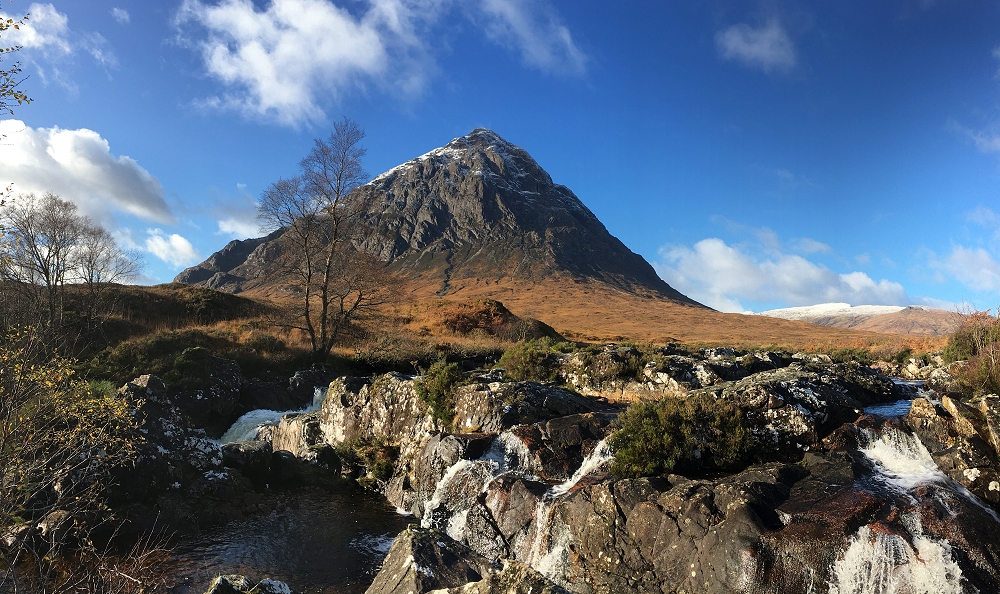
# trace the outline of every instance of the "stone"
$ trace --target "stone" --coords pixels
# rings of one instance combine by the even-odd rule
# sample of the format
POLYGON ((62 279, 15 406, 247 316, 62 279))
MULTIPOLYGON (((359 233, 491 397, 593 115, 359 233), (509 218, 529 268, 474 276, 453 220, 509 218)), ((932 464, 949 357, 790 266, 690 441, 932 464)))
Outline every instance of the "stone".
POLYGON ((487 559, 466 546, 455 541, 439 530, 411 527, 397 536, 371 586, 366 590, 366 594, 421 594, 463 586, 471 582, 479 582, 495 570, 495 566, 487 559))
POLYGON ((270 480, 270 466, 272 454, 272 448, 270 443, 262 441, 230 442, 222 446, 223 465, 238 471, 253 482, 258 488, 270 480))

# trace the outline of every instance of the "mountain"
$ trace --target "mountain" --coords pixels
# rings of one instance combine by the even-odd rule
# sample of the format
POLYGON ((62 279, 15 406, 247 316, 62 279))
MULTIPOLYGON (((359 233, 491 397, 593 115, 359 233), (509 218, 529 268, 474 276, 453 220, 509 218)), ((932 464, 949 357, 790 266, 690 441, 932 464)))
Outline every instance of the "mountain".
MULTIPOLYGON (((437 295, 448 295, 472 283, 505 285, 511 282, 536 283, 545 279, 587 284, 592 283, 634 295, 670 300, 681 304, 704 307, 664 283, 646 261, 609 233, 595 215, 566 187, 555 183, 529 154, 488 129, 480 129, 385 172, 354 191, 352 197, 365 205, 361 218, 372 231, 360 247, 388 262, 391 270, 433 289, 437 295)), ((282 250, 280 231, 263 238, 234 241, 202 263, 179 274, 174 281, 237 292, 258 289, 277 283, 273 263, 282 250)))
POLYGON ((868 305, 852 306, 846 303, 826 303, 817 305, 777 309, 761 312, 757 315, 800 321, 825 326, 885 333, 942 336, 950 334, 956 330, 964 318, 961 314, 924 306, 880 306, 868 305))

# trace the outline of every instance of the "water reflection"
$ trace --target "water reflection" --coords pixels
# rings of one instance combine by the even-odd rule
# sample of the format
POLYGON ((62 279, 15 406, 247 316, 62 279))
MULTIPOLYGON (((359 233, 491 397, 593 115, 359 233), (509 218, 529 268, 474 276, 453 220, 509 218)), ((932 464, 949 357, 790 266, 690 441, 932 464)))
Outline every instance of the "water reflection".
POLYGON ((248 519, 204 532, 197 537, 183 539, 176 547, 171 574, 175 577, 174 594, 202 594, 216 574, 241 573, 257 580, 269 577, 286 582, 294 591, 304 593, 343 594, 362 593, 372 581, 393 539, 407 524, 407 519, 399 515, 381 498, 359 489, 332 493, 309 491, 296 495, 288 506, 263 516, 248 519))

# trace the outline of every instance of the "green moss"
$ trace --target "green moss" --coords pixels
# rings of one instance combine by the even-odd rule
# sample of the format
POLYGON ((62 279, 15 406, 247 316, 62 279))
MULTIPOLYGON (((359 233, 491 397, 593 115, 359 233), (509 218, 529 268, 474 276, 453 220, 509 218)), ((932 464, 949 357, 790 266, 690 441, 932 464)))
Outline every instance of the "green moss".
POLYGON ((685 399, 666 398, 655 402, 635 403, 619 416, 609 443, 616 456, 612 471, 619 478, 661 475, 674 471, 702 472, 733 469, 747 462, 750 456, 750 433, 745 420, 745 412, 734 404, 707 396, 698 396, 685 399))

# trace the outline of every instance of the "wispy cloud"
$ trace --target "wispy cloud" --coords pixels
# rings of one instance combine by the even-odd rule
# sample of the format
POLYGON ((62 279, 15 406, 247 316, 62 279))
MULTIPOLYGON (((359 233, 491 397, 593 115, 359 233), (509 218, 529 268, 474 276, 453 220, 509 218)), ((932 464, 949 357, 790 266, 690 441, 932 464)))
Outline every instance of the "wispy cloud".
POLYGON ((837 273, 802 256, 773 251, 762 257, 752 255, 748 250, 726 244, 721 238, 707 238, 690 246, 667 246, 661 250, 661 260, 654 265, 660 276, 675 288, 695 299, 721 311, 734 312, 746 311, 743 302, 771 303, 778 302, 788 306, 810 305, 828 302, 847 302, 855 305, 866 304, 907 305, 910 300, 901 284, 883 279, 876 281, 863 272, 837 273))
POLYGON ((6 136, 0 146, 0 161, 3 165, 3 180, 12 182, 15 193, 38 193, 53 192, 73 202, 87 215, 106 223, 112 218, 115 212, 124 212, 161 223, 171 223, 175 219, 165 201, 163 188, 157 179, 128 155, 115 156, 111 151, 109 143, 96 132, 88 129, 32 128, 17 120, 0 120, 0 135, 6 136))
POLYGON ((128 12, 124 9, 117 7, 111 9, 110 13, 114 20, 120 24, 124 25, 130 23, 130 16, 128 12))
POLYGON ((743 23, 734 25, 718 32, 715 38, 718 51, 723 59, 736 61, 767 72, 792 70, 797 65, 797 53, 790 37, 777 19, 772 19, 762 26, 756 27, 743 23))
POLYGON ((206 72, 222 84, 226 92, 199 101, 204 106, 239 111, 248 116, 270 118, 283 125, 300 126, 324 121, 325 107, 347 93, 372 87, 411 96, 422 92, 437 69, 431 51, 435 25, 459 6, 494 42, 518 50, 526 64, 550 72, 578 75, 585 71, 586 58, 549 4, 538 0, 476 0, 467 4, 452 0, 364 0, 362 11, 351 11, 330 0, 272 0, 260 9, 248 0, 222 0, 216 3, 199 0, 185 0, 174 19, 186 43, 200 52, 206 72))
MULTIPOLYGON (((55 82, 76 93, 76 86, 71 77, 67 72, 74 56, 81 51, 89 55, 100 65, 105 68, 117 66, 117 57, 107 40, 97 32, 81 32, 71 30, 67 15, 58 11, 52 3, 33 3, 28 8, 29 20, 17 30, 8 30, 4 35, 4 43, 21 46, 24 59, 31 62, 43 83, 55 82)), ((10 15, 0 11, 0 18, 15 18, 21 15, 10 15)))
POLYGON ((932 253, 929 259, 929 266, 947 277, 951 277, 972 290, 981 291, 993 291, 1000 290, 1000 265, 989 252, 982 248, 970 248, 960 245, 952 246, 951 252, 943 257, 932 253))
POLYGON ((582 74, 586 68, 586 57, 573 40, 570 30, 562 24, 557 13, 549 6, 536 1, 526 0, 481 0, 481 12, 484 17, 484 28, 493 41, 512 48, 520 52, 525 63, 551 73, 577 75, 582 74))

